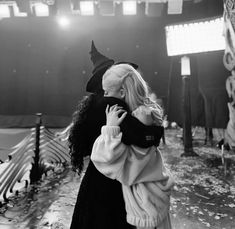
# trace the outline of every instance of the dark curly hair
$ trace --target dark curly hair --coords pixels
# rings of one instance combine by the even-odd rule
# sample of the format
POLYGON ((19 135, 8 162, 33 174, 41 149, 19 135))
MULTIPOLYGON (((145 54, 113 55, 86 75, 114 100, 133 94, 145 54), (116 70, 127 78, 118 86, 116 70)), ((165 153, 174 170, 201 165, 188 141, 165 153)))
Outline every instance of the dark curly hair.
POLYGON ((93 94, 88 95, 90 96, 86 96, 81 100, 80 100, 77 106, 77 108, 73 115, 72 127, 71 127, 69 135, 68 141, 70 152, 71 162, 73 171, 77 172, 80 175, 83 169, 84 164, 83 161, 84 157, 90 154, 91 149, 91 145, 87 137, 87 132, 86 130, 88 122, 89 122, 88 117, 89 110, 92 106, 95 95, 93 94))

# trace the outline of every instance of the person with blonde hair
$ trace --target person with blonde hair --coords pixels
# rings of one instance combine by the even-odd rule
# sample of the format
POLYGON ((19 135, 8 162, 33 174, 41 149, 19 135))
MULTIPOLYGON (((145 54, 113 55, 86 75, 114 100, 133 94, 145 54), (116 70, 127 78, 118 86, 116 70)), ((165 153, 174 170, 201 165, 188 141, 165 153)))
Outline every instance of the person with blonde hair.
MULTIPOLYGON (((91 158, 96 168, 107 177, 117 180, 122 184, 122 189, 125 202, 125 206, 127 214, 126 217, 128 223, 139 228, 148 228, 171 229, 171 223, 169 213, 171 190, 174 184, 173 179, 169 172, 165 166, 161 154, 157 146, 151 146, 147 148, 142 148, 135 145, 125 145, 122 141, 126 133, 122 133, 119 126, 125 118, 127 112, 122 110, 121 106, 115 105, 106 108, 106 125, 101 128, 101 134, 96 140, 93 146, 91 158)), ((104 96, 109 97, 113 97, 125 101, 131 110, 133 116, 140 120, 144 124, 150 126, 162 126, 162 111, 159 105, 155 102, 151 100, 149 93, 149 87, 142 77, 140 73, 131 66, 127 64, 118 64, 110 67, 103 76, 102 84, 104 92, 104 96)), ((137 131, 135 134, 138 135, 137 131)))

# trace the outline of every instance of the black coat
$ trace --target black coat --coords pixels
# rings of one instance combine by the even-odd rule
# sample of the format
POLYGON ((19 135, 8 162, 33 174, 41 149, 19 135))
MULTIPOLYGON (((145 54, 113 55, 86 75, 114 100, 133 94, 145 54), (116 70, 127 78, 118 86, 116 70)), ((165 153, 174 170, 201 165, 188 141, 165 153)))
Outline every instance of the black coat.
MULTIPOLYGON (((74 211, 71 225, 71 229, 129 229, 134 227, 126 223, 126 212, 122 192, 121 184, 117 181, 106 177, 97 170, 91 160, 90 161, 80 187, 74 211)), ((90 155, 93 144, 95 140, 101 133, 101 127, 106 123, 105 109, 108 103, 110 106, 117 104, 127 110, 128 109, 125 103, 118 99, 110 97, 100 97, 96 96, 87 111, 86 119, 84 121, 83 136, 83 140, 87 146, 87 155, 90 155)), ((128 113, 120 126, 123 133, 123 137, 122 141, 127 145, 132 144, 146 148, 154 145, 158 145, 163 132, 163 127, 148 127, 144 125, 128 113)))

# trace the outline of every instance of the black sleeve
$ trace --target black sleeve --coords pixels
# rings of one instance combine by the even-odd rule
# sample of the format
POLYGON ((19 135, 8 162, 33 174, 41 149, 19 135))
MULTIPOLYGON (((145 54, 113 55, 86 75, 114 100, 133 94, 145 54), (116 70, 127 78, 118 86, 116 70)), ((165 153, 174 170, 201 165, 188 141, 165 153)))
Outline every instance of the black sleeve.
POLYGON ((164 130, 163 127, 157 126, 147 126, 140 122, 138 119, 131 115, 126 104, 122 101, 118 99, 109 97, 105 97, 102 103, 101 109, 105 118, 105 112, 104 112, 107 105, 108 104, 111 106, 117 104, 123 107, 123 109, 128 111, 127 115, 121 124, 120 127, 123 134, 122 137, 122 142, 127 145, 135 145, 143 148, 147 148, 152 146, 154 145, 158 146, 164 130))
POLYGON ((159 126, 147 126, 142 123, 136 118, 129 114, 127 114, 127 115, 123 121, 120 126, 122 133, 123 133, 122 142, 127 145, 135 145, 143 148, 147 148, 153 146, 153 145, 158 146, 164 130, 163 127, 159 126))

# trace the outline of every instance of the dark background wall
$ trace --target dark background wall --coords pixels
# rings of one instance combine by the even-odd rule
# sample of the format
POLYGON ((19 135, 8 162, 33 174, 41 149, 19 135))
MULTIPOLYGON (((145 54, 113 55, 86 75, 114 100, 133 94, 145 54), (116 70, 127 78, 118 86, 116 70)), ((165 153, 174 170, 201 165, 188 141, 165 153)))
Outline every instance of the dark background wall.
MULTIPOLYGON (((45 116, 46 124, 50 126, 66 126, 71 120, 71 116, 79 99, 86 94, 85 86, 90 76, 93 67, 89 55, 91 40, 94 40, 98 50, 105 55, 117 61, 131 61, 137 63, 140 67, 146 80, 159 97, 163 98, 171 120, 180 120, 179 109, 181 81, 179 69, 179 57, 167 57, 164 25, 183 21, 194 20, 200 18, 221 15, 223 10, 220 1, 217 7, 212 1, 208 0, 198 4, 184 2, 183 14, 170 16, 166 14, 166 5, 164 8, 161 17, 131 16, 121 16, 109 17, 95 16, 89 17, 75 16, 71 17, 71 25, 67 30, 59 27, 54 17, 44 18, 8 18, 0 21, 0 126, 32 126, 34 121, 31 115, 41 111, 45 116)), ((192 63, 192 81, 197 82, 192 85, 192 93, 196 93, 199 103, 204 106, 199 94, 199 87, 197 86, 199 79, 206 79, 205 75, 217 82, 224 81, 228 75, 222 64, 222 50, 217 58, 213 59, 214 53, 194 55, 192 63), (207 59, 211 70, 205 70, 207 66, 207 59), (209 60, 206 55, 210 56, 209 60)), ((203 125, 206 121, 197 117, 195 123, 203 125)), ((194 114, 199 117, 201 112, 195 110, 194 114)))
POLYGON ((164 93, 167 86, 168 62, 165 45, 164 30, 162 26, 156 19, 150 18, 141 19, 143 18, 119 17, 121 18, 112 17, 108 18, 104 17, 73 17, 70 28, 64 30, 57 25, 56 21, 50 18, 10 19, 0 21, 0 29, 1 33, 0 40, 0 61, 1 65, 0 70, 0 89, 1 93, 0 102, 0 115, 30 115, 36 112, 41 112, 47 115, 71 116, 77 102, 85 93, 85 85, 89 78, 93 67, 89 55, 91 40, 93 39, 99 51, 105 55, 116 60, 123 60, 132 61, 139 64, 143 72, 146 79, 154 90, 159 90, 160 94, 164 93))

